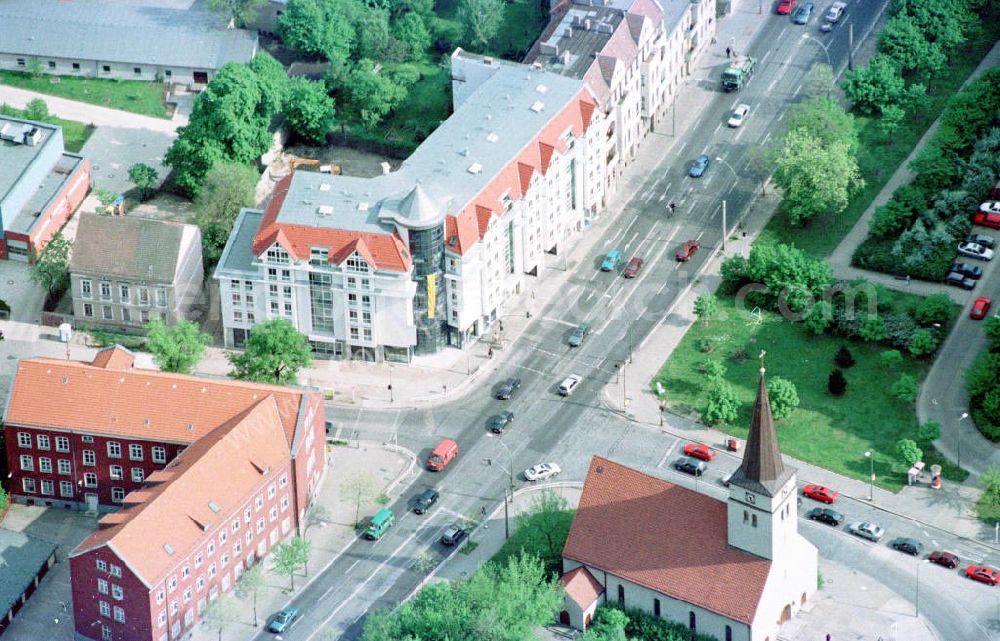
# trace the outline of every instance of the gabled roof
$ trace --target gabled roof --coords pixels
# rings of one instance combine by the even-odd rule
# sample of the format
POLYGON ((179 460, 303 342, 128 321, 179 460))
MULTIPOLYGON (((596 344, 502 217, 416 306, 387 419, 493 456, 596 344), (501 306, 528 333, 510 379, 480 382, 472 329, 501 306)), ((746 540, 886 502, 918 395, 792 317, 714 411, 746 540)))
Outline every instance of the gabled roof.
POLYGON ((446 217, 445 241, 448 249, 461 255, 470 249, 479 239, 479 233, 477 217, 471 209, 467 209, 455 216, 446 217))
POLYGON ((239 381, 208 379, 144 369, 127 368, 127 351, 116 348, 99 352, 94 363, 45 358, 23 359, 18 362, 4 419, 9 424, 128 437, 175 443, 192 443, 263 398, 273 396, 277 405, 279 418, 288 444, 292 444, 304 392, 292 388, 239 381))
POLYGON ((163 283, 172 283, 175 277, 182 247, 186 243, 190 251, 201 253, 200 232, 196 226, 165 221, 146 219, 130 216, 105 216, 94 214, 83 214, 80 218, 70 262, 70 271, 87 274, 163 283))
POLYGON ((759 383, 748 436, 741 465, 729 480, 731 484, 771 497, 776 496, 794 473, 793 469, 784 467, 779 448, 762 367, 760 373, 759 383))
POLYGON ((563 575, 561 579, 567 596, 571 599, 582 609, 587 609, 604 591, 603 587, 585 566, 580 566, 563 575))
POLYGON ((564 557, 617 576, 679 600, 693 604, 746 624, 752 623, 771 568, 771 561, 748 554, 728 545, 726 503, 600 457, 595 456, 592 460, 575 517, 563 553, 564 557))
POLYGON ((194 443, 163 469, 152 474, 142 488, 127 495, 123 509, 102 518, 97 529, 75 549, 71 556, 79 556, 101 546, 108 546, 120 557, 147 587, 151 587, 204 540, 205 531, 230 518, 232 513, 261 485, 275 478, 289 460, 289 448, 281 428, 281 416, 273 395, 266 395, 194 443))
POLYGON ((92 366, 112 370, 126 370, 131 369, 134 365, 134 356, 131 351, 119 345, 115 345, 101 350, 96 354, 92 362, 92 366))

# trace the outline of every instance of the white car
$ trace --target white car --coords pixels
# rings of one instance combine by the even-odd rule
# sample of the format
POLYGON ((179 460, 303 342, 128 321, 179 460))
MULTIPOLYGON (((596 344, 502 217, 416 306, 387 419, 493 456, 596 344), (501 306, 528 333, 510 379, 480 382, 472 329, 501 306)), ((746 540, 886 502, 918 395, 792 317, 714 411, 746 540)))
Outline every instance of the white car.
POLYGON ((988 201, 981 204, 979 211, 985 213, 1000 214, 1000 201, 988 201))
POLYGON ((524 476, 527 481, 536 481, 548 479, 556 476, 561 473, 561 468, 555 463, 542 463, 534 466, 524 471, 524 476))
POLYGON ((852 534, 871 541, 878 542, 883 537, 885 532, 883 528, 876 524, 862 521, 853 523, 848 526, 848 531, 852 534))
POLYGON ((734 110, 727 123, 729 127, 736 128, 740 127, 749 113, 750 109, 750 106, 745 104, 739 104, 734 110))
POLYGON ((837 23, 843 15, 847 8, 847 2, 838 1, 833 3, 824 16, 824 19, 831 23, 837 23))
POLYGON ((994 254, 993 250, 982 246, 976 243, 968 242, 961 242, 958 246, 958 253, 965 256, 982 260, 989 261, 993 258, 994 254))
POLYGON ((561 382, 558 389, 559 394, 563 396, 568 396, 572 394, 582 381, 582 377, 578 375, 571 375, 561 382))

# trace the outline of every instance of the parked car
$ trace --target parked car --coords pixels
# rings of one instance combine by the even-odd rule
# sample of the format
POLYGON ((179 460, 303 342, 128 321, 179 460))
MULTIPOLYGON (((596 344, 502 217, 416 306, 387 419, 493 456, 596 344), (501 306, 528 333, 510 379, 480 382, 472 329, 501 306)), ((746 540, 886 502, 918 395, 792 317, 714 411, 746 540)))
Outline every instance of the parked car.
POLYGON ((827 524, 833 526, 839 526, 844 519, 844 515, 830 508, 814 508, 806 515, 809 519, 827 524))
POLYGON ((928 558, 931 562, 942 566, 951 569, 957 568, 960 562, 957 556, 949 552, 936 550, 931 552, 928 558))
POLYGON ((298 617, 300 612, 298 608, 292 607, 287 607, 277 612, 268 619, 267 630, 273 633, 281 633, 287 631, 298 617))
POLYGON ((977 280, 982 276, 983 272, 981 267, 969 263, 955 262, 950 266, 949 271, 952 272, 957 272, 966 277, 977 280))
POLYGON ((994 249, 995 247, 995 241, 993 237, 984 234, 970 233, 965 238, 965 242, 975 243, 987 248, 994 249))
POLYGON ((600 267, 601 271, 611 271, 615 269, 621 260, 621 252, 617 249, 612 249, 607 254, 603 260, 600 267))
POLYGON ((685 242, 675 256, 676 260, 680 262, 688 262, 695 254, 700 246, 700 241, 692 239, 685 242))
POLYGON ((439 540, 444 546, 452 546, 457 544, 467 535, 467 531, 457 523, 449 526, 444 530, 439 540))
POLYGON ((807 2, 796 9, 793 18, 793 23, 797 25, 807 25, 815 8, 813 3, 807 2))
POLYGON ((587 323, 582 323, 575 328, 568 341, 568 344, 572 347, 576 347, 580 346, 590 330, 590 325, 587 323))
POLYGON ((524 476, 527 481, 534 481, 545 480, 556 476, 561 473, 561 468, 555 463, 542 463, 531 467, 524 471, 524 476))
POLYGON ((682 472, 696 476, 701 476, 707 469, 707 464, 703 461, 687 457, 681 457, 674 462, 674 468, 682 472))
POLYGON ((834 23, 828 22, 823 22, 819 29, 821 33, 827 33, 831 31, 835 27, 834 23))
POLYGON ((777 5, 776 10, 777 14, 782 15, 786 15, 790 14, 795 7, 796 3, 796 0, 780 0, 777 5))
POLYGON ((981 212, 977 212, 973 217, 973 224, 981 225, 996 229, 1000 229, 1000 214, 981 212))
POLYGON ((946 284, 962 288, 968 290, 975 288, 976 281, 958 272, 952 271, 947 274, 943 281, 946 284))
POLYGON ((992 302, 990 298, 983 296, 976 299, 970 311, 970 318, 978 320, 984 319, 989 310, 992 302))
POLYGON ((884 535, 885 531, 882 527, 874 523, 862 521, 853 523, 848 526, 848 531, 852 534, 869 540, 877 543, 884 535))
POLYGON ((824 19, 832 23, 838 22, 845 12, 847 8, 847 2, 837 1, 832 4, 824 16, 824 19))
POLYGON ((750 111, 750 106, 746 104, 739 104, 734 110, 731 116, 727 122, 728 126, 736 129, 742 125, 750 111))
POLYGON ((502 434, 506 428, 514 419, 514 414, 509 411, 504 411, 497 415, 492 416, 489 421, 489 428, 493 433, 502 434))
POLYGON ((708 155, 702 154, 694 160, 689 170, 689 177, 701 177, 709 166, 710 162, 710 158, 708 155))
POLYGON ((627 264, 623 272, 623 277, 628 278, 633 278, 637 275, 644 265, 644 261, 641 257, 635 256, 627 264))
POLYGON ((808 484, 803 487, 803 496, 825 503, 830 504, 835 502, 839 495, 837 491, 827 487, 815 484, 808 484))
POLYGON ((994 200, 985 202, 980 205, 979 211, 990 214, 1000 214, 1000 201, 994 200))
POLYGON ((413 503, 413 512, 419 515, 423 514, 439 499, 439 493, 434 489, 427 488, 415 497, 413 503))
POLYGON ((715 450, 704 444, 698 443, 689 443, 682 449, 685 456, 696 458, 705 461, 711 461, 715 458, 717 454, 715 450))
POLYGON ((510 400, 516 391, 520 388, 521 384, 520 378, 514 377, 508 377, 497 391, 496 398, 500 400, 510 400))
POLYGON ((989 261, 992 260, 995 251, 974 243, 960 242, 958 246, 958 253, 965 256, 981 260, 989 261))
POLYGON ((917 557, 921 552, 923 547, 922 543, 910 537, 899 537, 891 541, 889 545, 894 549, 917 557))
POLYGON ((562 381, 559 386, 558 391, 561 396, 570 396, 582 381, 582 377, 578 375, 571 375, 562 381))
POLYGON ((997 585, 1000 581, 1000 570, 989 566, 971 565, 965 569, 965 575, 969 578, 973 580, 991 585, 997 585))

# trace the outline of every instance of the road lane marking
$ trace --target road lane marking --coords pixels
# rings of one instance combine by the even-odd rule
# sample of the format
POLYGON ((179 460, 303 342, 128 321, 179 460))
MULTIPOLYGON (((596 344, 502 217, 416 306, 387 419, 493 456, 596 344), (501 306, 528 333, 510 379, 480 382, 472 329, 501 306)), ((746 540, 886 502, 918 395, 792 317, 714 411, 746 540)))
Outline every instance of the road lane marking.
POLYGON ((773 51, 769 49, 764 55, 761 60, 761 64, 763 65, 772 52, 773 51))
POLYGON ((576 327, 576 324, 565 320, 549 317, 547 316, 542 318, 542 320, 562 324, 571 327, 576 327))

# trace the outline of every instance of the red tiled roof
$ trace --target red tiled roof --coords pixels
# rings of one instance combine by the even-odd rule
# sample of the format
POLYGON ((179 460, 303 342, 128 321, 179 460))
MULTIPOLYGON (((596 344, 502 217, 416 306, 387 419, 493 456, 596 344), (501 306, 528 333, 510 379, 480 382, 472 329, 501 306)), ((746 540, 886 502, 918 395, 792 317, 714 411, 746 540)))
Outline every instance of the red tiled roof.
POLYGON ((464 210, 456 216, 446 216, 446 242, 449 249, 463 255, 479 238, 478 222, 472 210, 464 210))
POLYGON ((752 624, 771 566, 771 562, 728 546, 726 503, 673 484, 595 455, 592 460, 575 517, 563 553, 564 557, 594 567, 679 600, 697 605, 743 623, 752 624))
POLYGON ((583 609, 588 608, 604 591, 603 587, 585 566, 580 566, 561 576, 567 596, 583 609))
POLYGON ((134 357, 132 353, 121 346, 117 345, 100 350, 96 355, 91 363, 96 367, 100 367, 105 369, 124 370, 131 369, 134 364, 134 357))
POLYGON ((593 114, 596 108, 596 103, 583 100, 579 102, 582 117, 584 129, 589 129, 593 114))
POLYGON ((662 8, 656 0, 635 0, 628 10, 628 14, 638 14, 650 19, 655 25, 662 21, 663 13, 662 8))
POLYGON ((550 164, 552 155, 554 151, 554 147, 552 145, 542 142, 538 143, 540 158, 540 168, 543 174, 547 173, 548 168, 550 164))
POLYGON ((127 495, 123 509, 102 518, 97 529, 71 553, 76 556, 103 545, 112 547, 146 585, 151 587, 204 540, 205 531, 216 526, 251 496, 253 491, 286 467, 290 457, 289 448, 280 426, 280 412, 273 394, 262 398, 194 443, 163 469, 152 474, 142 488, 127 495))
MULTIPOLYGON (((175 443, 192 443, 268 395, 274 396, 288 445, 292 443, 303 395, 300 391, 285 387, 237 381, 203 379, 190 376, 143 369, 116 370, 85 362, 44 358, 23 359, 18 363, 6 416, 7 424, 12 424, 79 431, 97 434, 117 435, 175 443)), ((119 356, 105 357, 106 351, 98 354, 102 362, 121 361, 119 356)))
POLYGON ((524 193, 528 191, 534 171, 534 167, 528 164, 522 162, 518 162, 518 171, 519 175, 521 192, 524 193))
POLYGON ((487 232, 490 220, 494 214, 494 212, 488 208, 477 204, 475 208, 477 218, 478 226, 479 239, 484 239, 487 232))

